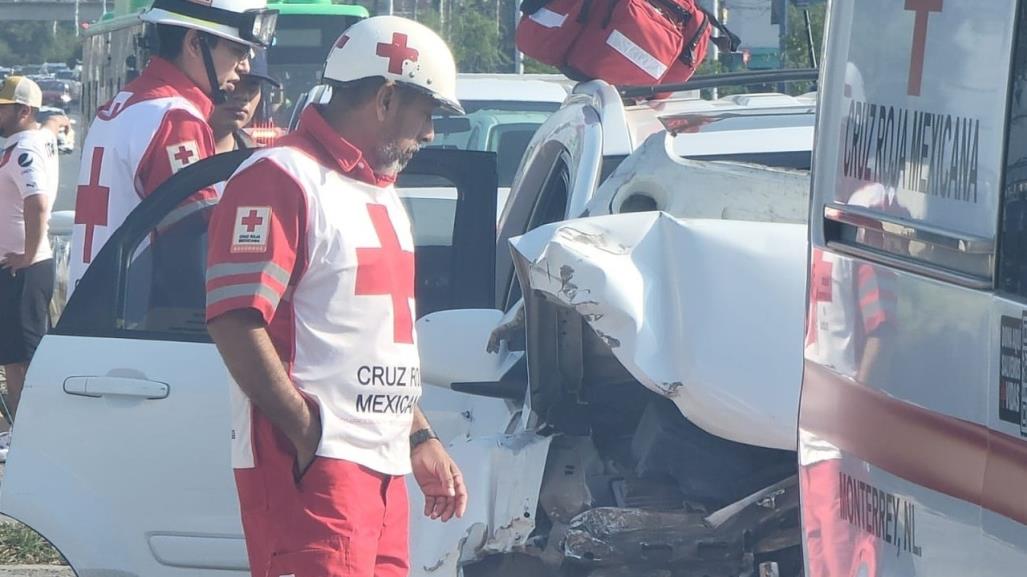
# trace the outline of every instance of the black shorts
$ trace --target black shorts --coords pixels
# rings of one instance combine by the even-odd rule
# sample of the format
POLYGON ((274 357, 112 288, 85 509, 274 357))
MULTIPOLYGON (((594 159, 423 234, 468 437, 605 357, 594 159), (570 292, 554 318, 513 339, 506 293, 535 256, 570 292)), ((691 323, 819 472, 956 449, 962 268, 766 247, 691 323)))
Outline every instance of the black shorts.
POLYGON ((13 277, 7 269, 0 269, 0 365, 29 362, 42 338, 50 328, 50 304, 53 294, 55 275, 55 260, 47 259, 21 270, 13 277))

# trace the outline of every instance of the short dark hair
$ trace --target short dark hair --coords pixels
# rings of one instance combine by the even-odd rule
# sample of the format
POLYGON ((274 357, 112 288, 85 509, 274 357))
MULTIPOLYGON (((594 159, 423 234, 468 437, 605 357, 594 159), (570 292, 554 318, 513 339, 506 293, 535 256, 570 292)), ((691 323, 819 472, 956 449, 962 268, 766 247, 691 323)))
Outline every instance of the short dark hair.
MULTIPOLYGON (((165 24, 155 24, 157 45, 156 54, 162 58, 169 60, 173 60, 177 58, 181 55, 184 45, 185 37, 190 29, 182 26, 169 25, 165 24)), ((212 49, 217 45, 218 37, 214 35, 200 31, 199 33, 212 49)))
POLYGON ((184 27, 164 24, 155 24, 157 44, 156 49, 156 54, 162 58, 169 60, 177 59, 182 52, 185 36, 189 29, 184 27))

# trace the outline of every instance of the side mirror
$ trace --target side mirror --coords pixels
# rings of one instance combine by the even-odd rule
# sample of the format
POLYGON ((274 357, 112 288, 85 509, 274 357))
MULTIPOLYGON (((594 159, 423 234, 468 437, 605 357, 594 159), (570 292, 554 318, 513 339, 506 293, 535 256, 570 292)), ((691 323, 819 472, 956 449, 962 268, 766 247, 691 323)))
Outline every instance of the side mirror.
POLYGON ((421 383, 462 391, 461 384, 474 383, 499 383, 521 359, 524 353, 501 350, 498 354, 486 352, 486 347, 492 332, 503 320, 503 313, 493 309, 461 309, 434 312, 417 321, 418 343, 421 361, 421 383))

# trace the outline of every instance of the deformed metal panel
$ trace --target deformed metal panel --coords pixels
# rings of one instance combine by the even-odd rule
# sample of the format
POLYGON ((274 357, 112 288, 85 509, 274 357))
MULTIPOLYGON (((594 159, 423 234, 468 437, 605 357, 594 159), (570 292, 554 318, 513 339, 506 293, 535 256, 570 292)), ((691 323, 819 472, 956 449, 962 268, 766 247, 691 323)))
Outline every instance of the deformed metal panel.
POLYGON ((736 442, 795 451, 802 354, 807 245, 805 224, 676 219, 664 213, 650 212, 588 218, 549 225, 512 240, 513 253, 530 289, 579 312, 634 378, 650 389, 672 400, 687 418, 710 433, 736 442))

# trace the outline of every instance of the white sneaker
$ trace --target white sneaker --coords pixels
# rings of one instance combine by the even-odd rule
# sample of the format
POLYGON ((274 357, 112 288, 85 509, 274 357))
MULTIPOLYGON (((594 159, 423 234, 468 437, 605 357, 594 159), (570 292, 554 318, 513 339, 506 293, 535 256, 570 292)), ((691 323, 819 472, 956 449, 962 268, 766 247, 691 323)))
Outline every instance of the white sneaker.
POLYGON ((0 433, 0 463, 4 463, 6 462, 11 443, 11 431, 0 433))

